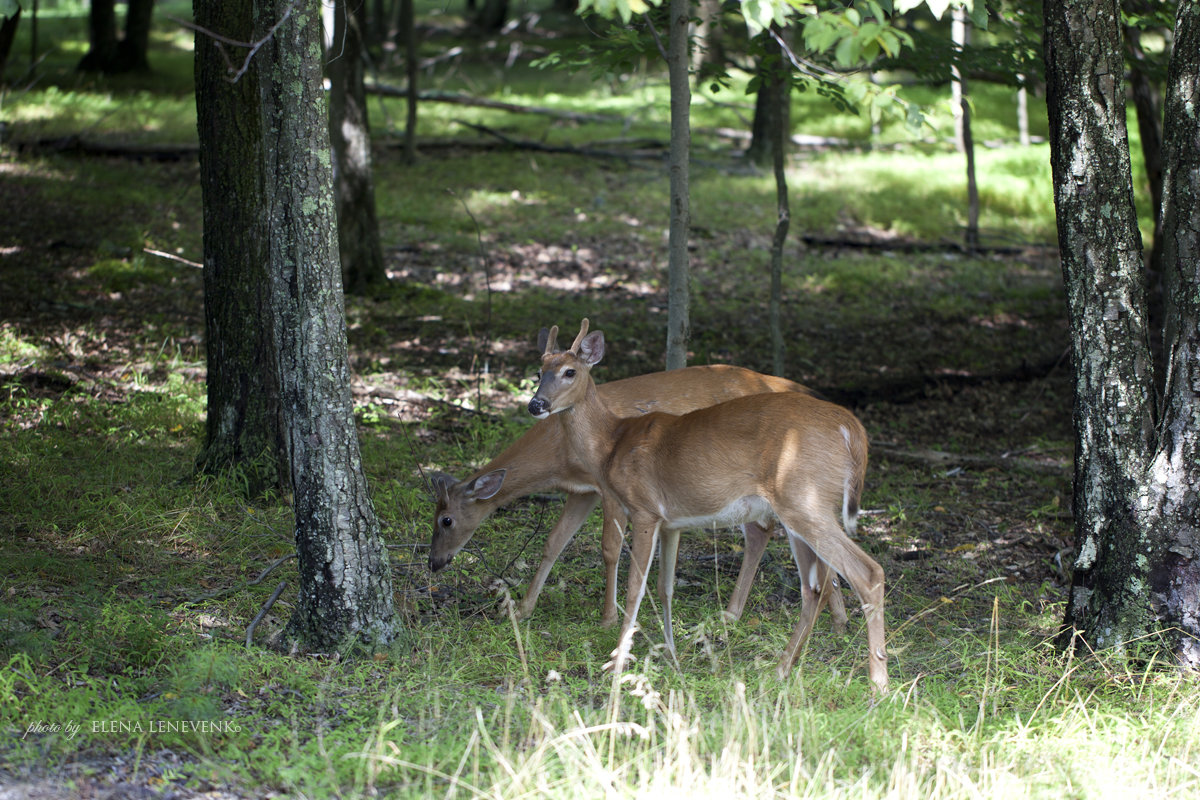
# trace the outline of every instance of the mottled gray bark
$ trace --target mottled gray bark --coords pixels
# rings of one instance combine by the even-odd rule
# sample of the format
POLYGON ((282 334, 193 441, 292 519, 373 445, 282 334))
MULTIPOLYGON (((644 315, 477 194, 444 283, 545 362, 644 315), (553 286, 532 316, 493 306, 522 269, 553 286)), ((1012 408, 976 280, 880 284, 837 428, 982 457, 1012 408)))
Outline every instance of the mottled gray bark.
MULTIPOLYGON (((204 31, 195 36, 195 80, 203 214, 204 282, 208 397, 205 441, 197 463, 199 470, 213 474, 232 468, 240 473, 250 494, 287 485, 278 407, 278 395, 268 318, 266 231, 261 211, 267 203, 260 167, 264 135, 259 109, 259 60, 252 59, 247 70, 236 83, 216 40, 204 31)), ((245 0, 225 3, 195 2, 193 19, 201 29, 243 43, 254 36, 252 4, 245 0)), ((230 55, 240 68, 237 50, 230 55)))
POLYGON ((1076 448, 1074 514, 1078 552, 1066 622, 1094 647, 1123 647, 1152 631, 1149 580, 1154 547, 1143 508, 1143 481, 1154 440, 1151 376, 1140 240, 1133 199, 1122 80, 1123 65, 1117 0, 1047 0, 1044 7, 1047 99, 1059 242, 1067 294, 1074 356, 1076 448))
POLYGON ((364 36, 366 12, 364 0, 335 0, 332 45, 329 50, 328 70, 331 84, 329 130, 335 161, 335 185, 340 259, 345 291, 355 294, 365 294, 373 287, 387 282, 376 211, 369 122, 364 81, 364 36))
POLYGON ((338 257, 327 110, 321 84, 322 43, 319 0, 265 0, 257 4, 255 40, 266 37, 272 26, 291 9, 290 18, 277 28, 258 56, 263 57, 261 97, 264 130, 271 132, 261 155, 267 202, 262 210, 268 225, 269 292, 282 424, 291 477, 300 583, 299 598, 287 632, 312 648, 328 650, 352 638, 373 646, 392 640, 395 622, 389 565, 363 473, 352 404, 342 288, 338 257))
POLYGON ((1074 514, 1078 549, 1063 636, 1081 638, 1092 648, 1165 651, 1181 663, 1200 668, 1200 570, 1198 566, 1200 466, 1200 224, 1200 129, 1197 117, 1200 47, 1195 0, 1181 2, 1167 106, 1163 224, 1168 283, 1166 294, 1166 382, 1162 412, 1156 413, 1140 242, 1133 205, 1125 115, 1121 37, 1117 0, 1047 0, 1045 36, 1048 102, 1059 240, 1070 311, 1076 374, 1075 401, 1076 455, 1074 514))
POLYGON ((666 370, 685 367, 690 336, 690 266, 688 252, 690 217, 689 171, 690 167, 690 106, 691 90, 688 73, 690 0, 670 0, 668 12, 669 37, 667 58, 670 90, 671 138, 669 159, 670 199, 668 271, 668 324, 666 348, 666 370))
POLYGON ((1163 150, 1162 263, 1167 299, 1164 346, 1168 369, 1159 444, 1151 465, 1150 482, 1162 555, 1150 574, 1156 612, 1168 630, 1169 643, 1181 662, 1200 671, 1200 4, 1194 0, 1180 0, 1175 38, 1164 103, 1165 135, 1163 150))

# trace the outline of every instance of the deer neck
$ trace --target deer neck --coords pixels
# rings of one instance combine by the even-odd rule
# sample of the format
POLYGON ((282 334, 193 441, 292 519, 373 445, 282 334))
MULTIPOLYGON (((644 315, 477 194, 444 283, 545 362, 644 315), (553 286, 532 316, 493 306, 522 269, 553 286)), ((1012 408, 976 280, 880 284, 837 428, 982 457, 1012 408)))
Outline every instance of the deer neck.
POLYGON ((606 462, 613 448, 617 428, 621 419, 610 410, 601 399, 594 383, 589 377, 581 398, 573 405, 558 414, 567 443, 575 457, 587 466, 588 470, 599 478, 602 465, 606 462))

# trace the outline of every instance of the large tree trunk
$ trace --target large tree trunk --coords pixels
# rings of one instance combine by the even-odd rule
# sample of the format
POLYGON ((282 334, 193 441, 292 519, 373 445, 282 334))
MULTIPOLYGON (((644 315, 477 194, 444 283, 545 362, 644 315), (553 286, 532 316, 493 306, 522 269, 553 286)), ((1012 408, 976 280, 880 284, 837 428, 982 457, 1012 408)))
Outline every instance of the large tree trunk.
POLYGON ((116 62, 118 46, 115 0, 91 0, 89 11, 89 49, 76 68, 81 71, 96 72, 107 72, 112 70, 116 62))
MULTIPOLYGON (((288 485, 270 333, 267 326, 268 284, 267 236, 262 213, 268 202, 260 168, 264 136, 259 107, 259 59, 250 60, 247 71, 234 83, 219 44, 205 33, 195 36, 195 78, 203 211, 204 285, 207 357, 207 414, 205 442, 198 460, 199 470, 212 474, 231 468, 241 474, 250 493, 288 485)), ((197 0, 193 13, 198 28, 246 43, 254 38, 253 10, 249 1, 213 3, 197 0)))
POLYGON ((690 12, 690 0, 670 0, 668 11, 669 40, 667 57, 670 89, 671 133, 669 162, 670 198, 668 277, 669 289, 666 370, 686 367, 688 342, 690 337, 690 268, 687 249, 690 220, 689 172, 690 156, 690 103, 691 93, 688 72, 688 55, 690 12))
POLYGON ((119 39, 114 0, 92 0, 89 15, 89 50, 81 60, 77 68, 82 71, 113 73, 149 70, 148 48, 154 0, 128 0, 124 37, 119 39))
POLYGON ((1140 239, 1134 207, 1122 83, 1123 66, 1118 0, 1046 0, 1044 8, 1047 97, 1059 243, 1067 292, 1074 353, 1076 455, 1074 501, 1075 534, 1078 551, 1065 623, 1065 634, 1081 636, 1092 648, 1126 649, 1157 629, 1151 612, 1152 572, 1161 553, 1146 510, 1145 478, 1155 443, 1152 381, 1140 239))
POLYGON ((118 47, 118 63, 121 70, 130 71, 148 71, 150 67, 148 59, 149 36, 151 28, 154 0, 128 0, 128 8, 126 17, 125 34, 118 47))
POLYGON ((9 56, 21 15, 21 9, 17 8, 12 15, 0 21, 0 84, 3 83, 6 64, 9 56))
POLYGON ((314 649, 329 650, 352 638, 371 646, 385 644, 393 638, 395 621, 389 564, 363 473, 352 404, 342 288, 336 236, 332 170, 329 161, 328 114, 322 91, 322 50, 319 0, 262 0, 256 16, 257 40, 265 38, 273 25, 291 11, 261 51, 263 129, 270 132, 260 166, 268 198, 263 210, 269 228, 268 247, 269 291, 282 423, 291 476, 300 582, 299 599, 287 633, 314 649))
POLYGON ((1195 110, 1200 97, 1200 4, 1194 0, 1180 0, 1174 46, 1166 90, 1162 227, 1162 263, 1167 299, 1164 352, 1169 355, 1169 371, 1159 445, 1151 466, 1151 487, 1157 519, 1156 532, 1162 557, 1150 575, 1156 611, 1167 633, 1167 645, 1184 665, 1200 671, 1200 425, 1195 424, 1200 415, 1200 117, 1195 110))
POLYGON ((365 294, 373 287, 386 282, 373 185, 371 145, 364 79, 364 34, 366 9, 363 0, 335 0, 334 10, 333 43, 329 53, 329 73, 331 82, 329 132, 334 154, 339 249, 345 289, 350 293, 365 294))

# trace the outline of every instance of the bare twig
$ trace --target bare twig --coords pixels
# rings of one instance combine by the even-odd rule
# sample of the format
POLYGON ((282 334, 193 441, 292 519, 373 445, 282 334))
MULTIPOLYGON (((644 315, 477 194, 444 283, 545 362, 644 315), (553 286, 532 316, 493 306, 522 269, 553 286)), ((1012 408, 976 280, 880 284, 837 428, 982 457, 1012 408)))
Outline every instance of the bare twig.
POLYGON ((662 41, 660 36, 648 13, 643 16, 651 33, 657 48, 664 61, 668 61, 668 55, 667 50, 662 41))
POLYGON ((250 61, 262 46, 272 39, 276 31, 289 19, 295 6, 289 6, 282 16, 261 39, 255 42, 242 42, 222 35, 203 27, 179 18, 167 16, 167 18, 185 28, 189 29, 213 39, 226 64, 228 70, 234 77, 227 79, 232 83, 236 83, 249 68, 250 61), (236 68, 226 52, 223 45, 241 48, 249 48, 250 52, 246 56, 240 69, 236 68))
POLYGON ((249 648, 252 646, 254 630, 278 599, 287 583, 285 578, 277 587, 267 602, 252 621, 249 626, 246 633, 246 647, 249 648))
POLYGON ((236 591, 252 586, 260 584, 271 572, 290 559, 295 558, 297 554, 293 552, 278 559, 262 571, 258 577, 239 586, 224 588, 208 594, 199 596, 188 601, 193 604, 217 598, 236 591))
POLYGON ((143 251, 149 254, 177 262, 193 268, 203 269, 203 264, 189 260, 174 254, 167 252, 150 248, 144 248, 143 251))
MULTIPOLYGON (((467 203, 452 190, 447 191, 458 200, 475 227, 481 263, 485 280, 485 323, 481 348, 484 359, 484 375, 490 370, 490 338, 492 315, 492 292, 490 280, 490 261, 482 240, 482 234, 481 227, 467 203)), ((477 398, 476 408, 483 408, 481 379, 476 378, 477 398)))

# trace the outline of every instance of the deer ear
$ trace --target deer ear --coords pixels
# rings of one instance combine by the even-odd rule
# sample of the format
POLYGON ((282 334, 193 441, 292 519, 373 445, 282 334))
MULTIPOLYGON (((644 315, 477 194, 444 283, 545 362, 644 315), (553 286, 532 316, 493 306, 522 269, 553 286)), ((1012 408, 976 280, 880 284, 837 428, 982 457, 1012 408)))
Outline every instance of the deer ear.
POLYGON ((590 367, 598 363, 603 357, 605 350, 605 345, 603 333, 599 331, 595 331, 585 336, 579 344, 579 354, 583 361, 590 367))
POLYGON ((506 473, 506 469, 499 469, 476 478, 469 487, 469 494, 472 500, 486 500, 491 498, 501 489, 506 473))

